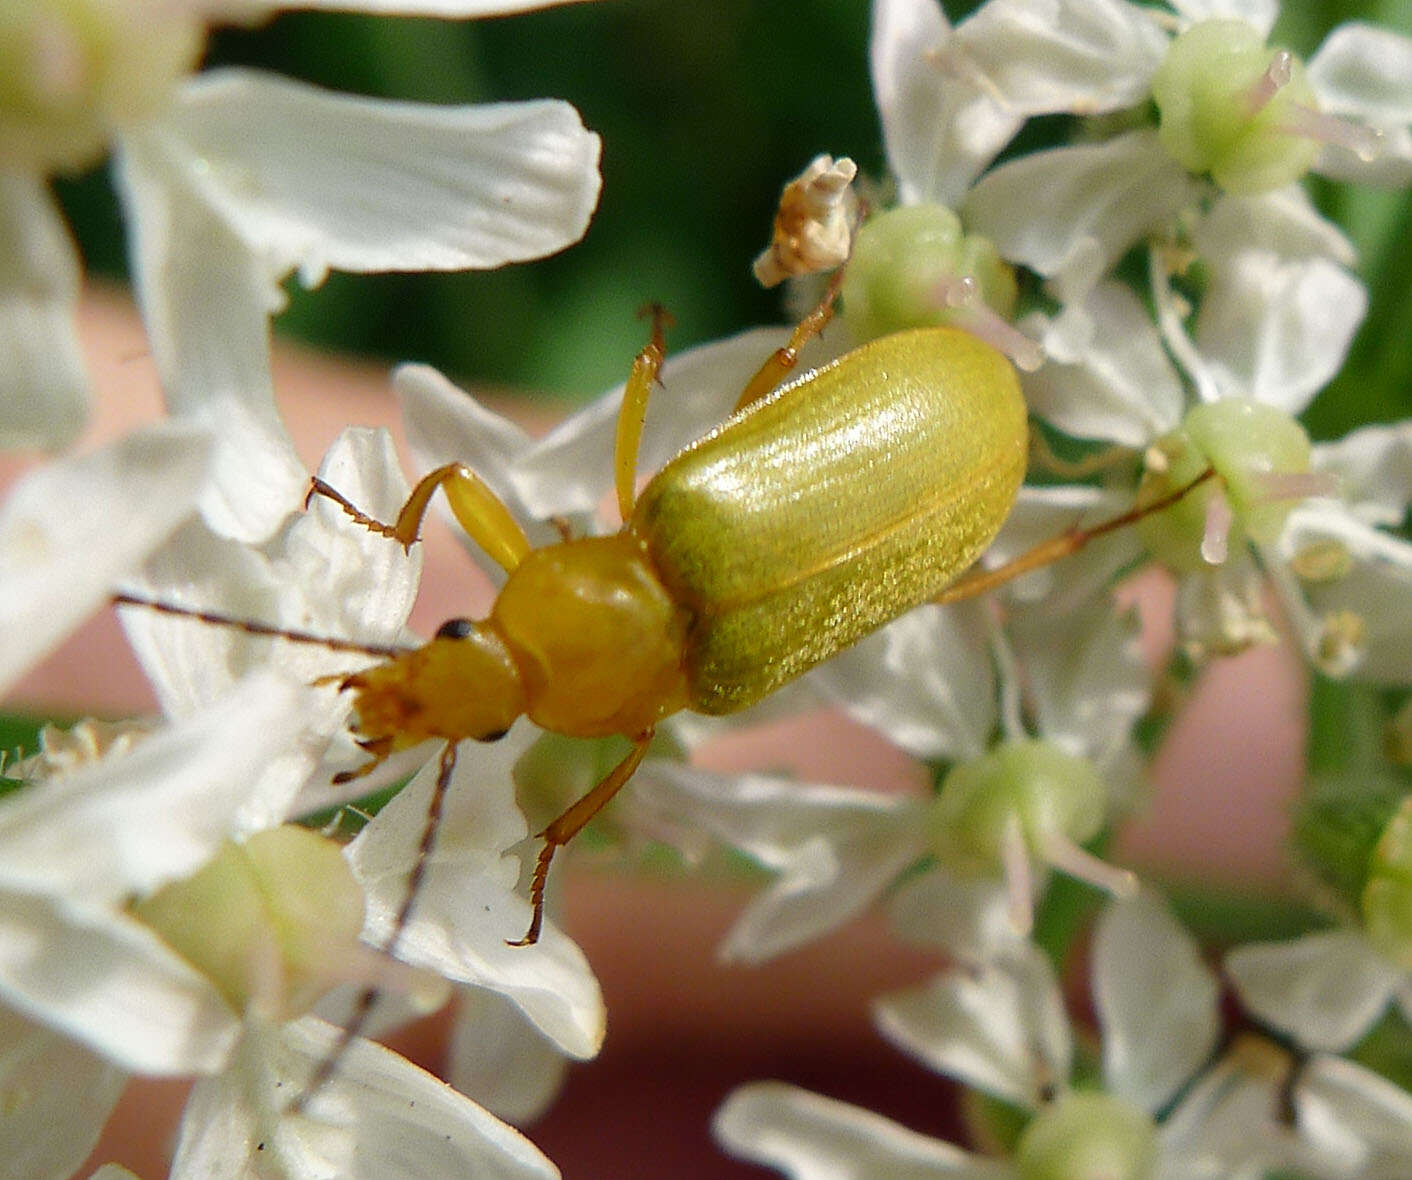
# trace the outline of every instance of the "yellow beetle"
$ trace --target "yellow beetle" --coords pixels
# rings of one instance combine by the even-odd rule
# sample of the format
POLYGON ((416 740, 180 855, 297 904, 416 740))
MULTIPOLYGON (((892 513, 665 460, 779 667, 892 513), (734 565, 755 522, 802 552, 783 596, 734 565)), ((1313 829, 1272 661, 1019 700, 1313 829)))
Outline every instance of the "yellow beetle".
POLYGON ((661 324, 636 364, 623 405, 616 465, 624 524, 619 533, 531 548, 519 526, 470 469, 449 464, 422 479, 394 525, 372 521, 320 480, 313 490, 337 500, 356 520, 410 545, 435 487, 443 487, 460 522, 505 568, 509 576, 485 620, 451 620, 430 642, 340 681, 355 696, 356 734, 374 761, 426 740, 495 739, 523 714, 542 727, 572 737, 626 736, 634 748, 603 781, 548 826, 532 886, 533 922, 523 942, 535 942, 541 928, 544 886, 551 857, 600 810, 637 769, 658 722, 683 708, 716 715, 745 708, 909 609, 932 598, 975 560, 1005 521, 1026 471, 1027 417, 1014 369, 998 351, 957 328, 925 328, 882 337, 753 401, 663 466, 634 501, 631 491, 640 411, 662 359, 661 324))

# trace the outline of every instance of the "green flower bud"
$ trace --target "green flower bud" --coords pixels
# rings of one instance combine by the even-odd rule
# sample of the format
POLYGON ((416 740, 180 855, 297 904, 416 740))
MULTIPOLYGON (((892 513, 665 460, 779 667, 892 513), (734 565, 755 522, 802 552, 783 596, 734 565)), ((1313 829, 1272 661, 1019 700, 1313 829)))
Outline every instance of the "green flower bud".
POLYGON ((301 1013, 330 988, 347 978, 346 965, 357 949, 364 919, 364 895, 337 843, 302 827, 287 825, 258 833, 243 843, 229 843, 194 876, 170 884, 132 906, 134 914, 213 981, 236 1009, 243 1011, 252 1000, 275 1004, 272 1015, 287 1018, 301 1013))
POLYGON ((1317 100, 1298 58, 1266 46, 1257 30, 1241 20, 1223 19, 1198 22, 1175 38, 1152 80, 1152 94, 1160 115, 1159 139, 1170 154, 1193 173, 1210 173, 1215 182, 1230 193, 1257 194, 1280 188, 1300 178, 1317 158, 1322 144, 1300 130, 1302 110, 1317 110, 1317 100))
POLYGON ((1020 1180, 1141 1180, 1154 1174, 1158 1153, 1157 1131, 1150 1116, 1127 1100, 1101 1093, 1068 1092, 1039 1113, 1027 1126, 1018 1143, 1014 1159, 1020 1180))
POLYGON ((1153 445, 1138 496, 1138 505, 1158 500, 1196 479, 1210 465, 1220 479, 1201 485, 1169 508, 1141 519, 1136 527, 1150 552, 1177 572, 1192 572, 1204 567, 1202 547, 1212 496, 1224 496, 1233 517, 1225 545, 1232 549, 1247 538, 1265 545, 1276 540, 1296 499, 1274 494, 1266 477, 1309 474, 1312 450, 1307 433, 1294 418, 1274 407, 1245 399, 1234 398, 1195 406, 1178 429, 1153 445))
POLYGON ((1040 739, 1004 743, 982 757, 958 765, 947 774, 928 816, 926 836, 928 846, 950 870, 978 875, 992 873, 1001 865, 1000 850, 1003 836, 1013 817, 1017 818, 1029 849, 1042 861, 1047 836, 1059 832, 1078 845, 1096 836, 1103 826, 1108 804, 1107 788, 1091 763, 1040 739))
POLYGON ((844 319, 862 342, 909 328, 950 324, 965 327, 968 309, 948 300, 961 297, 963 280, 974 281, 980 300, 1002 319, 1012 315, 1017 295, 1014 274, 987 239, 963 233, 959 218, 943 205, 925 204, 892 208, 872 218, 857 231, 842 289, 844 319))
POLYGON ((205 30, 196 5, 159 0, 8 0, 0 6, 0 165, 25 171, 79 170, 100 158, 114 130, 152 115, 166 103, 180 80, 196 66, 204 45, 205 30))

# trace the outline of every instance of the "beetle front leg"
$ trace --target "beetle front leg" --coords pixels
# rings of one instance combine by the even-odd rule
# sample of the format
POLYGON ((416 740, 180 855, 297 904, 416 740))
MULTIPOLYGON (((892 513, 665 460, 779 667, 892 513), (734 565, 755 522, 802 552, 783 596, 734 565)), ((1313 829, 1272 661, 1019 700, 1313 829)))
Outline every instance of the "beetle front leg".
POLYGON ((463 464, 451 463, 433 470, 417 482, 393 524, 384 523, 362 512, 333 487, 318 477, 312 479, 306 505, 317 494, 333 500, 357 523, 378 534, 397 541, 407 550, 419 539, 421 526, 434 492, 441 486, 459 523, 476 544, 508 574, 531 548, 528 538, 507 507, 472 469, 463 464))
POLYGON ((604 808, 629 780, 643 760, 654 734, 652 729, 633 739, 633 748, 601 781, 548 825, 539 835, 545 842, 539 854, 531 881, 530 898, 533 913, 530 927, 522 939, 506 942, 512 946, 526 946, 536 943, 542 930, 544 914, 544 899, 548 872, 555 852, 574 837, 595 816, 604 808))
POLYGON ((625 523, 630 517, 634 508, 636 485, 636 469, 647 404, 654 384, 658 383, 660 371, 665 357, 665 330, 673 324, 669 314, 660 304, 649 304, 639 312, 639 316, 651 315, 652 329, 649 342, 636 357, 625 389, 617 420, 614 461, 615 483, 621 518, 625 523))

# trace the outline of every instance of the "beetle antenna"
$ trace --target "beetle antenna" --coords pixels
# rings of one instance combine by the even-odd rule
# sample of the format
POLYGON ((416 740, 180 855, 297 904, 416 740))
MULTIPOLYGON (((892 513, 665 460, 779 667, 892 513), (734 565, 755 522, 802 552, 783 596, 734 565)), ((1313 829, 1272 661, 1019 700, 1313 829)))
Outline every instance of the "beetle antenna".
POLYGON ((971 598, 1005 584, 1029 572, 1076 553, 1098 538, 1125 527, 1147 516, 1171 507, 1200 485, 1216 477, 1215 467, 1209 466, 1195 478, 1162 497, 1138 506, 1089 528, 1073 528, 1033 548, 1014 559, 992 569, 977 569, 954 582, 931 599, 932 604, 945 604, 971 598))
POLYGON ((371 644, 319 635, 295 629, 290 629, 254 620, 243 619, 208 610, 176 604, 125 592, 113 594, 111 601, 115 606, 138 606, 163 614, 194 619, 209 624, 237 630, 248 634, 285 639, 291 642, 320 646, 333 651, 354 653, 382 657, 395 657, 410 649, 395 646, 371 644))
MULTIPOLYGON (((381 948, 383 955, 392 956, 406 929, 430 863, 430 857, 456 761, 457 744, 449 741, 442 750, 438 773, 428 807, 413 866, 408 878, 404 898, 394 919, 391 933, 381 948)), ((352 1044, 365 1029, 381 989, 373 984, 361 990, 354 1003, 352 1014, 342 1027, 335 1045, 319 1065, 301 1094, 296 1097, 288 1108, 289 1115, 303 1114, 310 1102, 334 1074, 352 1044)))

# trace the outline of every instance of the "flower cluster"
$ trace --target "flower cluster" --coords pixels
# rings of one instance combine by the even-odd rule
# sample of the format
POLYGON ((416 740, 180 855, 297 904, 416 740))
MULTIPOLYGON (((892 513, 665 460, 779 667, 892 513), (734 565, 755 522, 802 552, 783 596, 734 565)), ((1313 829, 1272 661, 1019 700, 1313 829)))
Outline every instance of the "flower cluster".
MULTIPOLYGON (((13 491, 0 518, 0 682, 7 686, 110 593, 163 708, 161 725, 50 732, 0 803, 0 1142, 24 1175, 66 1177, 89 1152, 128 1075, 193 1078, 172 1175, 555 1177, 557 1169, 515 1130, 551 1101, 567 1062, 596 1054, 606 1029, 602 995, 585 956, 550 914, 536 943, 545 863, 536 838, 623 766, 632 779, 593 822, 600 851, 668 844, 689 865, 728 849, 770 875, 719 948, 724 958, 757 962, 790 952, 884 903, 899 936, 944 958, 937 978, 874 1004, 883 1037, 968 1089, 978 1155, 780 1081, 735 1091, 714 1124, 727 1150, 797 1177, 1388 1177, 1412 1173, 1412 1071, 1376 1073, 1353 1052, 1390 1006, 1412 1021, 1412 808, 1406 690, 1412 683, 1412 423, 1364 426, 1338 441, 1313 443, 1299 417, 1341 369, 1369 304, 1352 244, 1300 187, 1306 173, 1397 188, 1412 182, 1412 39, 1365 24, 1338 27, 1307 62, 1270 41, 1274 0, 1181 0, 1164 9, 1113 0, 989 0, 953 27, 934 0, 872 0, 871 66, 891 180, 855 199, 853 162, 820 157, 789 187, 757 274, 817 306, 798 328, 761 327, 660 360, 656 337, 627 383, 537 439, 419 364, 393 375, 418 469, 446 473, 446 499, 496 581, 524 548, 617 531, 634 472, 617 465, 646 391, 637 469, 652 472, 730 415, 738 397, 906 329, 962 329, 1013 361, 1031 420, 1030 477, 994 542, 949 601, 922 604, 735 717, 664 715, 644 732, 515 724, 428 752, 418 729, 374 735, 356 673, 465 635, 456 620, 425 646, 408 630, 421 550, 393 522, 420 509, 384 433, 350 428, 325 455, 314 500, 273 407, 265 329, 291 271, 484 268, 557 250, 582 234, 598 193, 598 141, 562 102, 442 109, 350 98, 247 72, 192 74, 208 17, 249 18, 257 6, 34 0, 1 21, 0 209, 16 243, 0 325, 12 388, 0 434, 8 445, 64 448, 78 431, 86 395, 72 324, 78 271, 44 184, 112 149, 130 231, 136 288, 173 418, 98 452, 52 460, 13 491), (1326 923, 1297 941, 1232 948, 1221 969, 1139 873, 1107 859, 1120 828, 1146 802, 1153 738, 1198 670, 1289 635, 1315 684, 1315 721, 1340 727, 1336 757, 1318 752, 1294 821, 1295 850, 1326 923), (692 755, 724 728, 824 707, 875 730, 930 771, 933 790, 909 794, 701 769, 692 755), (451 1088, 364 1036, 441 1005, 459 998, 451 1088), (1172 650, 1155 658, 1118 582, 1154 562, 1175 586, 1172 650), (1051 903, 1061 876, 1092 923, 1089 976, 1098 1035, 1069 1013, 1053 954, 1069 959, 1082 922, 1051 903), (1067 141, 1026 153, 1022 133, 1038 117, 1067 141), (350 815, 366 820, 351 842, 334 838, 350 815)), ((407 1, 398 11, 467 16, 526 5, 407 1)), ((424 707, 408 688, 386 710, 405 721, 424 707)))

